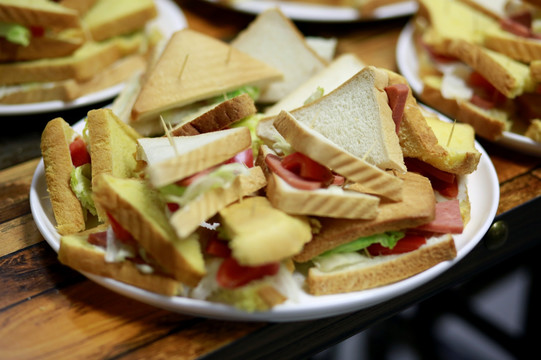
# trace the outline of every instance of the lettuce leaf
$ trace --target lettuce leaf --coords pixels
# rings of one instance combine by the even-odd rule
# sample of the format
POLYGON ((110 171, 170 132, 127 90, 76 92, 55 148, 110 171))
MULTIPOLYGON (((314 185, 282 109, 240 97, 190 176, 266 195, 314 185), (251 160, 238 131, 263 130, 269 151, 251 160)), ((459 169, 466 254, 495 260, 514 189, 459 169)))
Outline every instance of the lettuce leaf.
POLYGON ((83 207, 89 211, 93 215, 97 215, 95 205, 92 196, 91 173, 91 165, 88 163, 81 166, 74 168, 71 173, 70 184, 72 190, 81 203, 83 207))
POLYGON ((4 37, 10 42, 20 45, 25 46, 29 46, 31 33, 29 29, 21 25, 17 24, 12 24, 0 22, 0 37, 4 37))
POLYGON ((405 234, 399 231, 390 231, 392 232, 387 232, 373 235, 365 237, 361 237, 348 243, 337 246, 337 247, 327 251, 318 256, 325 256, 333 254, 344 253, 356 252, 362 250, 375 243, 379 243, 383 246, 392 249, 396 244, 399 240, 403 238, 405 234))

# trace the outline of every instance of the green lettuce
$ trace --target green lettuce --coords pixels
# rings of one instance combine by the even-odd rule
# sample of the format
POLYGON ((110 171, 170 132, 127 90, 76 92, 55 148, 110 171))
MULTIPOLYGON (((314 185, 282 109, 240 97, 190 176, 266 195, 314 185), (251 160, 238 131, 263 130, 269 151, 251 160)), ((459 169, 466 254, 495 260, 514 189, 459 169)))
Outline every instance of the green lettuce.
POLYGON ((91 165, 88 163, 81 166, 74 168, 71 173, 70 184, 72 190, 81 203, 83 207, 87 209, 92 215, 97 215, 96 208, 92 196, 91 173, 91 165))
POLYGON ((387 248, 392 249, 396 244, 399 240, 403 238, 405 234, 399 231, 392 231, 373 235, 365 237, 361 237, 348 243, 340 245, 332 249, 325 252, 318 256, 325 256, 333 254, 356 252, 362 250, 375 243, 378 243, 387 248))
POLYGON ((21 25, 17 24, 12 24, 0 22, 0 37, 4 37, 10 42, 20 45, 24 46, 28 46, 30 42, 31 33, 29 29, 21 25))

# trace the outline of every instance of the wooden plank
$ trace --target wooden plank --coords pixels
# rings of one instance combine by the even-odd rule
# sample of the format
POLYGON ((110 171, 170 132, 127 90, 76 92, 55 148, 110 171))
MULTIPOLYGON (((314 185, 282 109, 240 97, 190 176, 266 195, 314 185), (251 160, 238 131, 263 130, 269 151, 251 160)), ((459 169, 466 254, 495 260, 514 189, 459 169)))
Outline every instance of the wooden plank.
POLYGON ((244 327, 242 323, 226 322, 209 322, 205 320, 162 310, 116 294, 90 281, 86 281, 63 289, 48 292, 23 302, 0 313, 0 347, 3 358, 18 359, 106 359, 126 355, 130 358, 157 358, 150 354, 162 357, 163 352, 159 344, 163 345, 166 351, 177 358, 193 358, 233 340, 257 327, 254 323, 244 327))
POLYGON ((22 215, 30 212, 30 208, 28 200, 32 177, 39 160, 32 160, 13 167, 0 171, 0 223, 10 220, 22 215))
POLYGON ((37 227, 31 214, 27 213, 26 215, 18 217, 12 220, 2 223, 0 221, 0 257, 4 256, 10 253, 14 252, 43 241, 43 238, 37 227))
POLYGON ((512 179, 500 185, 500 201, 497 212, 499 214, 510 210, 524 203, 537 197, 541 196, 541 178, 537 176, 533 176, 532 174, 526 174, 512 179))
POLYGON ((0 284, 0 310, 8 307, 47 291, 60 288, 72 283, 84 280, 84 277, 77 272, 61 264, 57 259, 56 253, 44 240, 36 245, 25 248, 25 249, 0 258, 0 284))

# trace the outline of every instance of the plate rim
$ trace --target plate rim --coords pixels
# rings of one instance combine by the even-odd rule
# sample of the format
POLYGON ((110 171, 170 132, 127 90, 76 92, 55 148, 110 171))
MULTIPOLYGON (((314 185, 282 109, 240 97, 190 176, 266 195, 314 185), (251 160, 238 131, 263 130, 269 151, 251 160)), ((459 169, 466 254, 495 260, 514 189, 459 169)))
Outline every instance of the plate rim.
POLYGON ((355 9, 351 7, 313 4, 291 1, 270 0, 268 1, 246 0, 236 1, 224 3, 218 0, 201 0, 211 4, 224 7, 247 14, 256 15, 269 8, 275 7, 279 7, 286 16, 293 20, 298 21, 325 22, 354 22, 358 21, 363 22, 384 20, 412 15, 417 10, 418 6, 417 2, 413 0, 406 0, 402 3, 392 4, 386 5, 374 11, 374 16, 368 17, 364 17, 355 9))

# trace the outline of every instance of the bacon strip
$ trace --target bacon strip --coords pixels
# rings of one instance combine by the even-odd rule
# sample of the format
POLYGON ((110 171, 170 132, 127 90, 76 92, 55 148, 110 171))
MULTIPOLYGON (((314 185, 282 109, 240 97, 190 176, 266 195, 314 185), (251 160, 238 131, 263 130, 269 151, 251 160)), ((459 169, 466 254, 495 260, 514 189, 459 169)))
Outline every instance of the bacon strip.
POLYGON ((392 111, 392 117, 396 127, 396 132, 398 133, 404 110, 407 98, 409 91, 409 87, 405 84, 394 84, 384 88, 388 96, 389 101, 389 105, 392 111))

